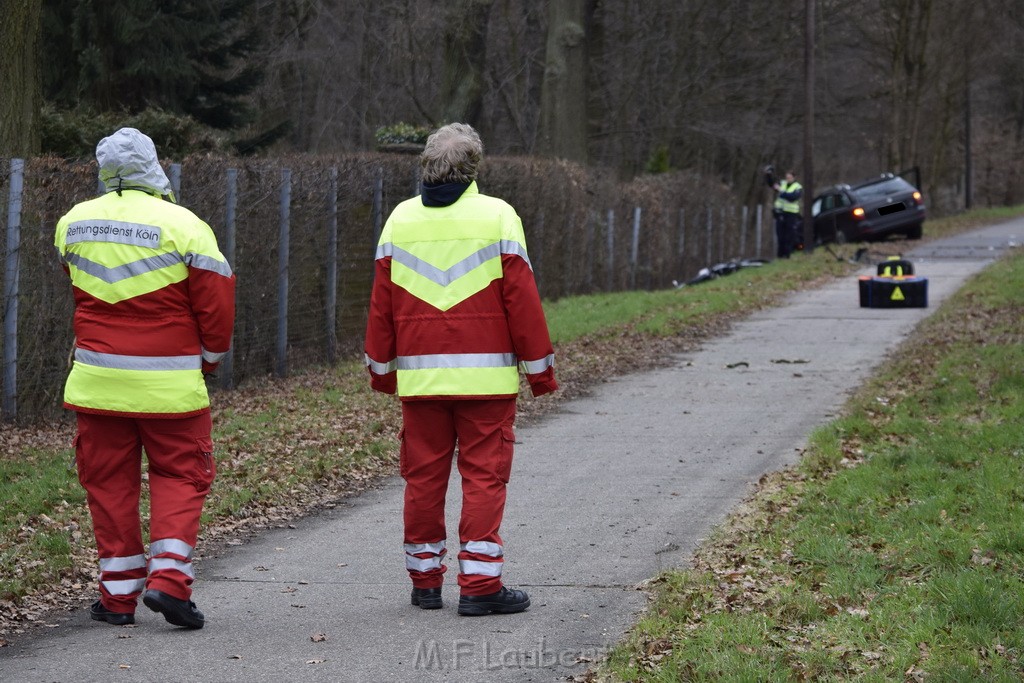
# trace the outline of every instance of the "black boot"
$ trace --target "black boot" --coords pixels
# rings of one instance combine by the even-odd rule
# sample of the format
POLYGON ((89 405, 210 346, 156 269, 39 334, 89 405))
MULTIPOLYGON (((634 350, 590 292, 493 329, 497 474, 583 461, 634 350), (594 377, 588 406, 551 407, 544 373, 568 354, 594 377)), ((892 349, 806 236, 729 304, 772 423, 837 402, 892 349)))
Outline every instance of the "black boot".
POLYGON ((103 621, 110 624, 121 626, 135 623, 134 613, 123 613, 113 612, 105 608, 99 600, 90 605, 90 616, 92 620, 103 621))
POLYGON ((442 608, 441 586, 434 588, 413 588, 411 596, 411 604, 425 610, 438 609, 442 608))
POLYGON ((147 590, 143 596, 143 603, 152 610, 163 614, 166 620, 173 625, 194 629, 200 629, 204 627, 205 617, 192 601, 178 599, 157 590, 147 590))
POLYGON ((525 591, 503 587, 500 591, 489 595, 475 596, 461 595, 457 614, 464 616, 483 616, 491 613, 508 614, 525 611, 530 605, 530 599, 525 591))

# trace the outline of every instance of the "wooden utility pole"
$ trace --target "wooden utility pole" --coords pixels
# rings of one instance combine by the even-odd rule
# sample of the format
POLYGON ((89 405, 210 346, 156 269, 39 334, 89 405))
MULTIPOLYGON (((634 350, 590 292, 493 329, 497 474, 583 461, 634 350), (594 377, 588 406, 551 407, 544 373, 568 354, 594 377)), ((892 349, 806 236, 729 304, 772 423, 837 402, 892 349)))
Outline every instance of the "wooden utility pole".
POLYGON ((803 188, 803 241, 805 254, 813 251, 814 239, 812 208, 814 193, 813 141, 814 135, 814 49, 815 45, 814 32, 814 0, 805 0, 805 21, 804 110, 803 188))

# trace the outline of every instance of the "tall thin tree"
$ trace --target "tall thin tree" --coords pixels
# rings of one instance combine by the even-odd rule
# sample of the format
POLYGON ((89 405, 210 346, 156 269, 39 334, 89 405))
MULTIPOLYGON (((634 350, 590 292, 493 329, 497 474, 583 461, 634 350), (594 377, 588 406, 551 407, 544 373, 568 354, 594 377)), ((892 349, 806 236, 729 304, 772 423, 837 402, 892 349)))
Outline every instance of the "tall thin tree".
POLYGON ((549 3, 545 68, 541 96, 538 150, 543 155, 564 158, 582 163, 587 161, 588 90, 587 85, 588 57, 588 29, 596 4, 595 0, 560 0, 549 3))
POLYGON ((4 16, 0 24, 0 54, 5 55, 0 61, 0 118, 0 156, 26 156, 38 150, 39 142, 37 122, 40 103, 39 58, 38 49, 42 0, 26 0, 4 3, 4 16))

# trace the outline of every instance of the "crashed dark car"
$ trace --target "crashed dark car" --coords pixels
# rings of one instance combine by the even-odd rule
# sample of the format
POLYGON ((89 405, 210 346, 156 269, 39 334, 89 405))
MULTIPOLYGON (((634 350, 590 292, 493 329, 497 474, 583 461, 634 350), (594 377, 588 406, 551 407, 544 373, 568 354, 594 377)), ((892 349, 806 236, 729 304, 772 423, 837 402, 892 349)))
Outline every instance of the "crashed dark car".
POLYGON ((818 243, 866 241, 885 238, 891 235, 898 234, 910 239, 921 239, 926 210, 921 193, 917 188, 902 177, 889 173, 855 185, 836 185, 819 194, 812 204, 815 238, 818 243))

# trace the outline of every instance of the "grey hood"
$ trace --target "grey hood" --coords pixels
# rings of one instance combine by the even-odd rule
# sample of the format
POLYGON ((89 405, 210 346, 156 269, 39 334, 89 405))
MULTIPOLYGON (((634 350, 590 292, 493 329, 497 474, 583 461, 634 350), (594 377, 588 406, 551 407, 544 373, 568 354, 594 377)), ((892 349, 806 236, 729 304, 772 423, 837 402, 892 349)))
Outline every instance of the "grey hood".
POLYGON ((159 162, 155 146, 151 138, 134 128, 126 127, 101 140, 96 147, 96 156, 99 166, 99 178, 108 192, 126 189, 139 189, 166 197, 173 202, 175 199, 170 183, 159 162))

